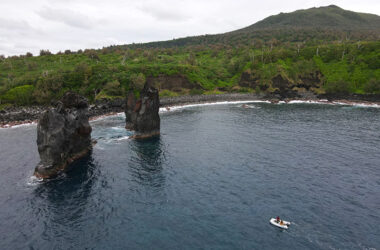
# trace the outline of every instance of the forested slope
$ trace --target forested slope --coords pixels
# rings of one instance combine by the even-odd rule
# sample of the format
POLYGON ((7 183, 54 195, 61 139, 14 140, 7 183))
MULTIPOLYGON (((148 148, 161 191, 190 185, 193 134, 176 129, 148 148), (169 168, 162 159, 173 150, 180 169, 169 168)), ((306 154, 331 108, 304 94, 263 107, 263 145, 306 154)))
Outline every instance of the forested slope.
POLYGON ((53 54, 43 49, 38 57, 29 54, 7 58, 0 56, 0 101, 2 106, 9 104, 27 105, 32 104, 46 104, 59 97, 67 90, 74 90, 86 96, 92 101, 104 98, 123 97, 128 90, 134 90, 137 94, 147 80, 159 85, 161 95, 205 94, 227 92, 266 92, 271 93, 286 92, 299 93, 305 91, 311 91, 315 93, 380 93, 380 64, 379 17, 375 15, 348 12, 335 6, 329 6, 273 16, 244 29, 220 35, 187 38, 175 41, 107 47, 100 50, 68 51, 53 54), (313 27, 299 24, 307 11, 313 13, 313 27), (337 20, 334 27, 324 27, 326 16, 337 20), (180 82, 173 85, 169 82, 180 82))

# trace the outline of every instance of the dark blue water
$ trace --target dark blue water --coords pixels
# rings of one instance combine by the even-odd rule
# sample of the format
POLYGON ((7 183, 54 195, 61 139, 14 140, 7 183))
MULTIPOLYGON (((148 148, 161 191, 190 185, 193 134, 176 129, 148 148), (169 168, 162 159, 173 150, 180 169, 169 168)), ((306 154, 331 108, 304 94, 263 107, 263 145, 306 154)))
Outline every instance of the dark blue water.
POLYGON ((161 114, 162 135, 158 138, 145 141, 125 139, 131 133, 124 130, 123 116, 113 117, 93 122, 93 137, 99 141, 89 156, 76 163, 74 170, 58 179, 44 183, 38 183, 30 178, 39 159, 36 146, 36 126, 0 130, 0 249, 292 249, 357 249, 380 248, 380 109, 308 104, 275 105, 254 103, 247 110, 237 104, 196 107, 161 114), (295 223, 286 231, 270 226, 269 219, 278 215, 295 223))

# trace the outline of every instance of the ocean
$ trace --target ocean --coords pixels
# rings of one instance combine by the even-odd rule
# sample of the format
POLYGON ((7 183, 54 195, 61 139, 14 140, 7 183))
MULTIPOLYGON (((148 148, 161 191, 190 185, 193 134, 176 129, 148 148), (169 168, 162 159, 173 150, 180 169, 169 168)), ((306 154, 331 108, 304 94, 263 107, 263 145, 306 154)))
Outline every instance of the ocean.
POLYGON ((243 102, 234 102, 215 105, 192 105, 161 110, 161 136, 145 140, 134 140, 130 138, 133 133, 124 129, 124 114, 100 118, 92 122, 93 130, 92 137, 98 141, 88 156, 74 163, 71 171, 52 180, 42 182, 32 177, 34 168, 39 160, 36 142, 36 125, 26 125, 0 130, 0 249, 380 249, 380 108, 362 106, 332 105, 313 103, 274 104, 263 102, 243 102), (292 223, 286 231, 272 226, 268 220, 277 216, 292 223))

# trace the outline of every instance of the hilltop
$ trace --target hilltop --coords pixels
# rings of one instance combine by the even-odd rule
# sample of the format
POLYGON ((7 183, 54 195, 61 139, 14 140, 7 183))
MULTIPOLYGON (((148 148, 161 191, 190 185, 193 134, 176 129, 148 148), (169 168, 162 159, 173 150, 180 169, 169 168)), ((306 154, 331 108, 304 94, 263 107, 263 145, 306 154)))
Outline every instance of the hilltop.
POLYGON ((380 29, 380 16, 374 15, 375 14, 360 13, 346 10, 334 5, 323 7, 299 10, 289 13, 282 13, 268 17, 252 25, 237 31, 240 32, 250 32, 262 29, 276 29, 299 28, 311 28, 328 29, 352 31, 363 30, 371 30, 375 31, 380 29))
POLYGON ((329 6, 299 10, 289 13, 282 13, 268 17, 250 26, 234 31, 221 34, 211 35, 194 36, 166 41, 127 45, 129 47, 166 47, 220 44, 248 44, 254 39, 260 39, 264 41, 268 41, 272 39, 276 39, 282 42, 307 42, 316 44, 328 41, 344 40, 348 39, 353 40, 380 40, 380 16, 373 14, 362 13, 345 10, 335 5, 329 6))

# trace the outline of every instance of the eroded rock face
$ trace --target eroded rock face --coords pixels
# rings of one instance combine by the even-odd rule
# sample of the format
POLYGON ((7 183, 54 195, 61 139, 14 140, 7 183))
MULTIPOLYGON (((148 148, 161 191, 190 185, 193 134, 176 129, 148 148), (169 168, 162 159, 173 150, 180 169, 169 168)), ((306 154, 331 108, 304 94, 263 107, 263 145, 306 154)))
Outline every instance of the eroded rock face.
POLYGON ((146 84, 140 94, 140 98, 136 98, 133 92, 131 92, 127 95, 125 112, 126 118, 126 129, 134 130, 138 133, 136 137, 147 137, 159 134, 160 128, 159 105, 159 94, 157 89, 146 84))
POLYGON ((246 87, 255 88, 260 85, 259 84, 258 78, 256 78, 249 72, 243 72, 240 79, 239 84, 239 86, 246 87))
POLYGON ((147 80, 147 84, 156 88, 160 90, 166 89, 168 90, 175 91, 179 91, 183 89, 200 89, 200 87, 198 84, 192 83, 184 76, 180 75, 173 75, 169 76, 165 75, 160 75, 158 76, 152 77, 148 77, 147 80))
POLYGON ((69 164, 75 160, 87 154, 91 148, 92 143, 91 138, 92 129, 89 123, 88 110, 88 102, 84 97, 72 92, 66 92, 61 101, 57 103, 56 108, 52 108, 43 113, 38 123, 37 130, 37 143, 41 161, 36 167, 34 175, 41 178, 50 178, 54 177, 59 173, 66 170, 69 164))

